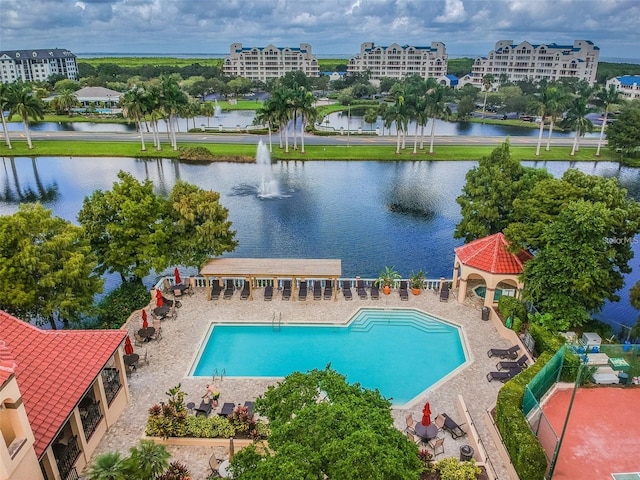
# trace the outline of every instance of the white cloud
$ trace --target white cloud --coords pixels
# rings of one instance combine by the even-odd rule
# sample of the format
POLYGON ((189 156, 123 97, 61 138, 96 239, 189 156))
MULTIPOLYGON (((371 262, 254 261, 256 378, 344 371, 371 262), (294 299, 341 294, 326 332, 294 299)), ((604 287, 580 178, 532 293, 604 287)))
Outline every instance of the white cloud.
POLYGON ((445 23, 456 23, 464 21, 466 19, 467 15, 465 11, 464 4, 462 0, 446 0, 445 5, 445 10, 443 14, 436 17, 435 20, 436 22, 445 23))

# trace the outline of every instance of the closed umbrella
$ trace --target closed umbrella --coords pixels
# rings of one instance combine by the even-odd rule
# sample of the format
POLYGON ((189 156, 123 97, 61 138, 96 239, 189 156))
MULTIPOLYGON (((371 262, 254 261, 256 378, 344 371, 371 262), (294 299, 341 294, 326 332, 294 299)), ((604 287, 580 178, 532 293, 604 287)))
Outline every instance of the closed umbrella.
POLYGON ((233 437, 230 438, 229 451, 229 461, 232 461, 235 451, 234 446, 234 441, 233 437))
POLYGON ((430 419, 431 414, 430 405, 428 401, 424 406, 423 410, 423 414, 421 422, 422 425, 427 426, 431 424, 431 417, 430 419))
POLYGON ((148 322, 146 310, 143 309, 142 312, 142 328, 146 329, 147 327, 148 329, 148 322))
POLYGON ((162 307, 163 305, 163 298, 162 293, 160 289, 157 289, 156 292, 156 306, 158 307, 162 307))
POLYGON ((182 283, 182 282, 178 268, 176 267, 174 270, 175 284, 179 284, 182 283))
POLYGON ((124 348, 124 351, 126 355, 130 355, 134 353, 134 349, 129 336, 126 337, 124 348))

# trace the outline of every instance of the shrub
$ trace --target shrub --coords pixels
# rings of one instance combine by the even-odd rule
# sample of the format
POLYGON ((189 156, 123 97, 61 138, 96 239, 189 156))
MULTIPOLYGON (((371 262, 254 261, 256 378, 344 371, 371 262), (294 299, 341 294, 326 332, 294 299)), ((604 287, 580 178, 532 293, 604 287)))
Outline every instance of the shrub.
POLYGON ((534 322, 529 324, 529 332, 534 340, 535 342, 535 350, 540 353, 547 352, 554 353, 560 349, 565 342, 565 339, 557 333, 550 331, 540 324, 534 322))
POLYGON ((441 480, 476 480, 477 476, 483 471, 476 464, 474 459, 468 462, 462 462, 453 457, 449 457, 438 462, 436 467, 440 475, 441 480))
POLYGON ((157 480, 191 480, 191 475, 187 467, 183 464, 177 461, 175 461, 170 463, 166 471, 161 475, 157 477, 157 480))
POLYGON ((118 329, 125 323, 133 311, 144 308, 148 304, 150 299, 149 292, 145 286, 139 281, 129 281, 123 283, 118 287, 110 292, 101 299, 98 304, 98 315, 96 323, 94 324, 95 328, 108 329, 118 329))
POLYGON ((200 438, 229 438, 234 436, 235 432, 234 428, 226 418, 216 415, 209 417, 191 415, 187 417, 186 423, 185 436, 200 438))
POLYGON ((498 309, 499 311, 505 319, 510 316, 514 322, 518 319, 522 322, 527 320, 527 313, 525 308, 523 304, 517 298, 503 295, 500 298, 498 302, 498 309))

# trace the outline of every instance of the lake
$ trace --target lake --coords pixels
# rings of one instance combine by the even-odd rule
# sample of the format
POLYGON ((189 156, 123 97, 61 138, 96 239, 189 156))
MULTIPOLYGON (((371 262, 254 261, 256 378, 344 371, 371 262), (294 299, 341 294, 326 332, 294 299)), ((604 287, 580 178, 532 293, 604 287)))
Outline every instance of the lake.
MULTIPOLYGON (((75 222, 84 198, 97 189, 110 190, 119 170, 125 170, 139 179, 151 179, 158 193, 167 194, 178 179, 220 192, 222 204, 229 210, 239 245, 232 257, 303 258, 341 258, 344 277, 375 277, 385 265, 393 265, 404 277, 421 268, 432 278, 452 276, 454 248, 463 242, 452 238, 452 233, 460 217, 460 209, 455 200, 464 185, 466 172, 477 162, 465 161, 448 162, 418 161, 414 162, 342 161, 280 162, 272 165, 220 163, 194 165, 167 159, 101 158, 20 157, 2 159, 3 168, 0 172, 0 214, 10 214, 16 211, 20 201, 41 201, 57 215, 75 222), (274 190, 277 194, 260 195, 265 185, 274 190)), ((620 166, 610 162, 525 162, 526 165, 545 168, 554 175, 560 175, 569 168, 576 168, 586 173, 617 178, 635 199, 640 199, 640 169, 620 166)), ((633 247, 636 254, 620 303, 607 306, 601 317, 612 323, 634 325, 639 314, 628 303, 628 288, 639 280, 640 246, 636 236, 633 247)), ((107 288, 116 284, 117 278, 108 278, 107 288)))

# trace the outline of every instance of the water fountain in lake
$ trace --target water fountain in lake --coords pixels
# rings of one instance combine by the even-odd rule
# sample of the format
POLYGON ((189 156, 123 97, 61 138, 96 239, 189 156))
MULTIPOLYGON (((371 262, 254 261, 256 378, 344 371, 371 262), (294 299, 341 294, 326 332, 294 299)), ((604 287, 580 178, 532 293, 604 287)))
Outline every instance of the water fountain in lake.
POLYGON ((256 156, 256 163, 259 167, 261 175, 261 181, 257 184, 248 184, 244 183, 233 187, 233 195, 243 196, 254 195, 261 199, 278 199, 291 197, 289 195, 282 192, 278 181, 274 176, 272 171, 271 158, 268 146, 260 139, 257 147, 256 156))
POLYGON ((215 116, 219 117, 221 114, 221 108, 218 103, 217 100, 214 100, 214 116, 215 116))

